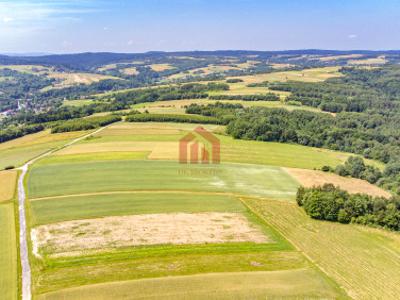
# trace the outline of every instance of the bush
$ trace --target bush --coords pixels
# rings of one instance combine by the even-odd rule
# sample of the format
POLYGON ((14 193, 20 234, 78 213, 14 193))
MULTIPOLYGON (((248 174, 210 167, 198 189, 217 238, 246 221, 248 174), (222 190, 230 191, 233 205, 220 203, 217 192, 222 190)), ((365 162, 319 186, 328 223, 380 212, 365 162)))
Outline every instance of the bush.
POLYGON ((334 170, 329 166, 325 166, 327 165, 324 166, 320 169, 324 172, 331 172, 334 170))
POLYGON ((226 83, 236 83, 243 82, 243 80, 238 78, 231 78, 233 79, 228 79, 227 78, 226 83))
POLYGON ((15 166, 11 165, 7 166, 3 169, 6 170, 10 170, 15 169, 15 166))

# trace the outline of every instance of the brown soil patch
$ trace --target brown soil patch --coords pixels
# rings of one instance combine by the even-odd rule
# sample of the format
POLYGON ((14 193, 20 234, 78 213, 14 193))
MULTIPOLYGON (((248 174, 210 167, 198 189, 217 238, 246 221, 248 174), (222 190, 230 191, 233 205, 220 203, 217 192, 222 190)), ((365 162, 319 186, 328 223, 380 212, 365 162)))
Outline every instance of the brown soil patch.
POLYGON ((306 187, 320 186, 327 183, 331 183, 350 193, 354 194, 359 193, 367 194, 373 196, 385 197, 387 198, 392 197, 390 193, 382 189, 363 180, 351 178, 343 177, 331 173, 327 173, 320 171, 300 169, 290 168, 283 168, 292 176, 302 185, 306 187))
POLYGON ((38 253, 37 249, 45 249, 45 251, 59 256, 91 250, 142 245, 173 244, 196 244, 211 243, 244 242, 265 243, 270 241, 260 229, 251 224, 243 215, 236 213, 175 213, 171 214, 153 214, 116 217, 70 221, 40 226, 32 230, 34 252, 38 253))

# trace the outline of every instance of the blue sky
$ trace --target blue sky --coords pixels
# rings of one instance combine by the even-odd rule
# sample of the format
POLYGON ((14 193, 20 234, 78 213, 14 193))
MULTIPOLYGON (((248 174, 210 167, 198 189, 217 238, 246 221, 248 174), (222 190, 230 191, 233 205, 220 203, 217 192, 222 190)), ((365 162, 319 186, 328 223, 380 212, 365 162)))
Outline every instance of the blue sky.
POLYGON ((282 0, 278 1, 258 0, 134 0, 130 1, 118 0, 0 0, 0 52, 41 52, 62 53, 92 51, 141 52, 153 50, 171 51, 188 50, 244 49, 257 50, 303 49, 308 48, 333 49, 400 49, 400 0, 337 0, 333 1, 319 0, 282 0))

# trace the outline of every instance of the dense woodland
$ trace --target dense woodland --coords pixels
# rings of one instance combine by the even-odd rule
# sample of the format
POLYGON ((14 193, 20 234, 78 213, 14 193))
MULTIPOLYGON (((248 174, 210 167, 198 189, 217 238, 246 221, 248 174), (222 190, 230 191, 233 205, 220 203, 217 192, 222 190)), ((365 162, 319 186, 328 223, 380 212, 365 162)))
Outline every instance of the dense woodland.
POLYGON ((302 206, 307 214, 316 219, 345 223, 355 223, 365 225, 381 227, 396 231, 400 231, 400 198, 394 198, 389 199, 372 197, 360 194, 350 194, 330 184, 327 184, 321 187, 307 188, 300 187, 297 193, 296 199, 299 206, 302 206))

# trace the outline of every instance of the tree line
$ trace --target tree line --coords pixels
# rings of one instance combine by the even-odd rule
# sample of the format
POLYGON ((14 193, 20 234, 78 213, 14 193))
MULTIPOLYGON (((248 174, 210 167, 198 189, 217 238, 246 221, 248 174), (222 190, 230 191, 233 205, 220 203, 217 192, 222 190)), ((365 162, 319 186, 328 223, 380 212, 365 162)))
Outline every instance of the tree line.
POLYGON ((51 131, 53 133, 58 133, 76 131, 80 131, 94 129, 114 123, 122 120, 121 116, 111 115, 107 115, 109 116, 104 116, 85 118, 69 120, 65 122, 56 123, 52 126, 51 131))

